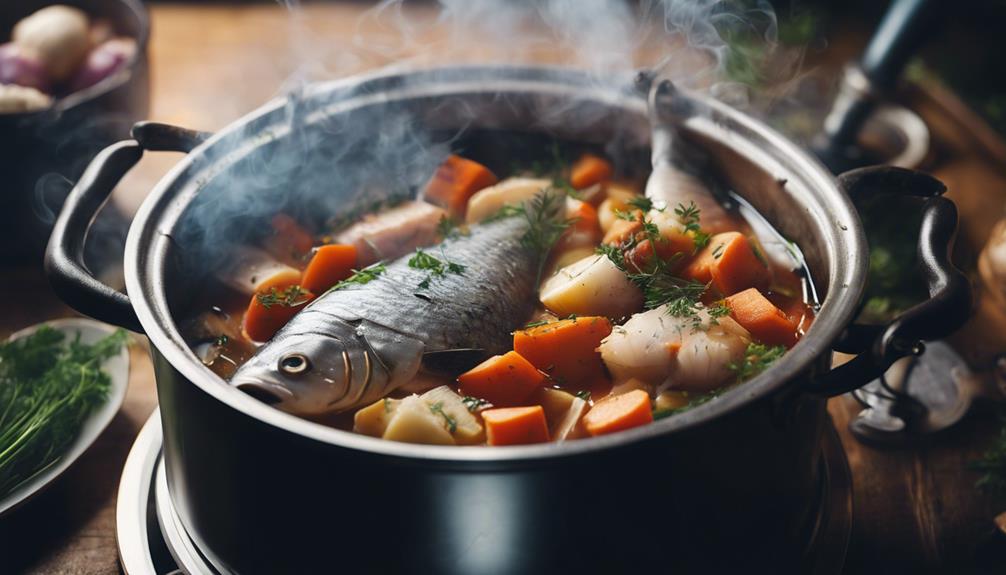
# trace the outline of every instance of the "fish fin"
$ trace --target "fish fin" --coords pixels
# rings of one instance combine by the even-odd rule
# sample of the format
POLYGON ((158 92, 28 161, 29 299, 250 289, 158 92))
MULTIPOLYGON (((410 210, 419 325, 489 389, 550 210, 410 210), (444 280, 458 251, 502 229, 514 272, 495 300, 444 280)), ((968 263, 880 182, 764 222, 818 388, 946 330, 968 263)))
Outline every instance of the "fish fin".
POLYGON ((455 377, 474 367, 489 357, 490 353, 486 349, 468 348, 429 351, 423 354, 422 361, 423 368, 430 373, 455 377))

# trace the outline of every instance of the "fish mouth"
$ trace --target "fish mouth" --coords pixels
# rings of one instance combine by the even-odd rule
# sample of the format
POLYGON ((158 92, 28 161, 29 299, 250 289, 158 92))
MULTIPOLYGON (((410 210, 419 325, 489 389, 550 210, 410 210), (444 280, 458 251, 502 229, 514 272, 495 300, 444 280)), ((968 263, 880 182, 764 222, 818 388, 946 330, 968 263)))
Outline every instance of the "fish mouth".
POLYGON ((268 405, 274 405, 282 402, 284 399, 293 398, 294 394, 285 387, 272 383, 254 380, 245 380, 241 381, 232 381, 232 385, 241 391, 254 398, 268 405))

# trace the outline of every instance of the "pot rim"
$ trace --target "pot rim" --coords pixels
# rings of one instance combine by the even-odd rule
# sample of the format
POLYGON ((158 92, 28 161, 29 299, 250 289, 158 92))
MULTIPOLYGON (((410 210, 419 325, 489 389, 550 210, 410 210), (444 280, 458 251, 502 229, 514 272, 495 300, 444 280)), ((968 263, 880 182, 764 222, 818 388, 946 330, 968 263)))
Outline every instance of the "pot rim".
MULTIPOLYGON (((131 225, 125 248, 125 280, 134 310, 157 352, 182 376, 215 399, 268 426, 331 446, 426 463, 508 463, 577 456, 646 442, 704 425, 784 388, 801 375, 812 371, 816 361, 829 351, 832 342, 853 318, 864 287, 867 268, 865 233, 850 199, 838 186, 832 175, 817 161, 780 134, 756 120, 707 96, 693 95, 711 109, 713 115, 704 121, 730 126, 730 134, 758 135, 762 145, 771 146, 782 156, 797 159, 809 184, 827 190, 822 196, 829 220, 823 230, 831 230, 827 294, 810 329, 800 341, 769 369, 717 399, 674 416, 619 433, 568 442, 486 448, 482 446, 436 446, 394 442, 325 426, 275 409, 231 387, 199 361, 182 338, 168 310, 163 281, 164 256, 171 242, 167 229, 176 223, 195 192, 174 188, 177 181, 193 178, 185 172, 194 168, 207 150, 231 138, 236 138, 255 121, 263 121, 288 105, 287 97, 279 97, 229 125, 188 154, 161 179, 142 204, 131 225)), ((627 91, 614 82, 600 85, 582 71, 559 67, 527 66, 450 66, 407 70, 384 70, 315 85, 308 90, 306 96, 335 93, 348 89, 345 100, 375 95, 361 86, 391 82, 382 96, 382 100, 407 87, 413 90, 431 80, 432 94, 455 93, 462 88, 492 93, 492 79, 521 89, 578 88, 585 100, 606 101, 619 97, 624 108, 627 91), (445 82, 445 76, 454 76, 452 83, 445 82)), ((645 99, 638 97, 633 106, 645 113, 645 99)), ((318 109, 345 102, 337 98, 318 109)), ((253 137, 243 136, 246 146, 253 137)))

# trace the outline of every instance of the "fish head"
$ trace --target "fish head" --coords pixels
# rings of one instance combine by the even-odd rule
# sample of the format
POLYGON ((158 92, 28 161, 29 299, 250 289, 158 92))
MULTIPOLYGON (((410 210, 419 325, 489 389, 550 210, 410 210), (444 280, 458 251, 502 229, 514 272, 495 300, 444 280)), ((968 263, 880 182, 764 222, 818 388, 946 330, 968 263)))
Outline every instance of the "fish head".
POLYGON ((231 385, 268 404, 287 412, 303 416, 315 416, 333 412, 333 406, 342 402, 353 390, 350 350, 342 339, 318 333, 292 335, 271 341, 237 370, 230 380, 231 385))

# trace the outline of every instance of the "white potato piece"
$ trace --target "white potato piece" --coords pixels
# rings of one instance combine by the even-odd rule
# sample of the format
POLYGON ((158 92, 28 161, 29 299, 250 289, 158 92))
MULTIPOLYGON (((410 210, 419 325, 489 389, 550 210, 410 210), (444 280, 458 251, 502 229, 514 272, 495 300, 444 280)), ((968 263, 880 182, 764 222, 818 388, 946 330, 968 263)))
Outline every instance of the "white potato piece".
POLYGON ((639 195, 636 191, 624 185, 615 183, 609 183, 606 188, 606 198, 602 201, 598 207, 598 216, 600 225, 603 233, 607 233, 617 219, 616 211, 627 211, 631 208, 627 202, 631 199, 639 195))
POLYGON ((290 282, 297 283, 301 275, 300 271, 275 259, 272 255, 261 249, 244 246, 240 246, 234 250, 231 258, 222 266, 218 270, 215 275, 220 282, 241 294, 249 296, 259 291, 266 282, 290 282))
POLYGON ((548 278, 555 274, 558 270, 568 266, 590 256, 596 255, 596 247, 580 247, 551 253, 550 259, 552 260, 546 268, 542 277, 548 278))
POLYGON ((615 319, 626 317, 640 310, 643 304, 643 294, 607 256, 594 254, 584 258, 559 270, 542 284, 540 291, 542 304, 560 318, 573 314, 580 316, 604 316, 615 319))
POLYGON ((67 79, 84 60, 90 48, 90 38, 89 19, 83 11, 73 7, 62 5, 53 5, 42 9, 23 19, 13 28, 12 39, 15 43, 35 50, 40 56, 51 78, 57 82, 67 79))
POLYGON ((623 326, 616 327, 599 348, 602 358, 617 384, 636 379, 655 388, 658 393, 668 389, 699 392, 711 391, 727 383, 734 375, 728 366, 742 359, 751 340, 750 334, 730 317, 719 317, 714 322, 706 310, 701 309, 697 312, 698 322, 689 317, 674 317, 669 314, 665 305, 631 317, 623 326))
POLYGON ((508 178, 492 186, 483 189, 473 194, 469 200, 466 218, 468 224, 476 223, 496 214, 506 205, 518 205, 532 198, 540 192, 551 187, 551 183, 548 179, 534 178, 508 178))
POLYGON ((354 415, 354 425, 353 429, 355 432, 376 437, 382 437, 395 414, 402 400, 387 398, 383 398, 364 408, 357 411, 354 415))
POLYGON ((34 88, 15 85, 0 85, 0 114, 31 112, 47 108, 53 103, 50 97, 34 88))
POLYGON ((532 402, 542 406, 550 431, 558 424, 565 415, 575 398, 573 394, 558 389, 545 387, 539 390, 533 398, 532 402))
POLYGON ((376 214, 367 214, 363 219, 336 235, 334 243, 355 245, 357 249, 358 266, 367 266, 382 260, 391 260, 402 256, 420 247, 431 245, 438 240, 438 224, 448 214, 441 208, 422 201, 409 201, 376 214))
POLYGON ((429 404, 418 396, 412 395, 402 400, 387 427, 382 437, 387 440, 424 444, 451 445, 455 444, 453 437, 445 427, 443 418, 432 411, 429 404))
POLYGON ((589 409, 588 403, 583 399, 575 396, 562 420, 557 423, 554 427, 550 427, 550 437, 557 442, 584 437, 587 435, 582 423, 583 417, 589 409))
POLYGON ((480 444, 485 441, 484 429, 478 418, 471 413, 463 402, 461 396, 456 393, 448 386, 442 385, 423 394, 421 398, 446 420, 448 416, 454 424, 454 429, 452 433, 449 424, 447 428, 457 444, 466 445, 480 444))

